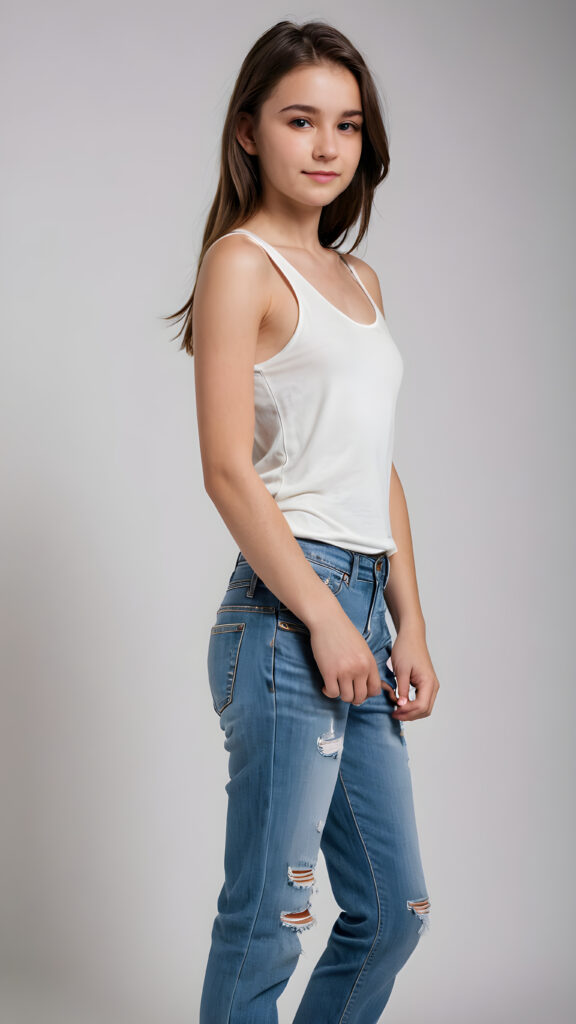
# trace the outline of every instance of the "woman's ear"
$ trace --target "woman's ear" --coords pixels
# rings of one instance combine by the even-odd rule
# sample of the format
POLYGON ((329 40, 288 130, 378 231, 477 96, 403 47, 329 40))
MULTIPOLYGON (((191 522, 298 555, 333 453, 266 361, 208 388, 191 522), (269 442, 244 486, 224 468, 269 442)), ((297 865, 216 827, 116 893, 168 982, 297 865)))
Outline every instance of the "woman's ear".
POLYGON ((238 141, 249 155, 257 155, 256 143, 254 137, 254 126, 252 114, 242 111, 238 113, 236 128, 236 137, 238 141))

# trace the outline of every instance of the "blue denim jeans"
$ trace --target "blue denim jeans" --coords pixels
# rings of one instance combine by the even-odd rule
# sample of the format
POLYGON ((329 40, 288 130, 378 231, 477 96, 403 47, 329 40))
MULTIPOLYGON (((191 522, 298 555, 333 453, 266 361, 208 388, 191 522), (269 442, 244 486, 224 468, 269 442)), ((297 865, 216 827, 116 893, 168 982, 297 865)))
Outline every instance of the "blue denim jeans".
POLYGON ((331 590, 372 649, 384 684, 381 694, 356 705, 322 694, 323 680, 312 653, 309 629, 266 587, 240 551, 210 633, 207 663, 211 695, 230 758, 223 885, 219 894, 201 1000, 200 1024, 278 1024, 277 1001, 296 967, 301 950, 299 933, 315 924, 311 897, 316 887, 317 858, 321 848, 335 899, 342 909, 333 926, 326 948, 315 966, 292 1024, 376 1024, 390 997, 396 975, 412 953, 430 919, 430 908, 420 855, 404 726, 390 715, 396 704, 386 695, 396 682, 387 664, 393 643, 386 623, 384 590, 390 573, 387 554, 368 555, 315 540, 296 538, 312 568, 331 590))

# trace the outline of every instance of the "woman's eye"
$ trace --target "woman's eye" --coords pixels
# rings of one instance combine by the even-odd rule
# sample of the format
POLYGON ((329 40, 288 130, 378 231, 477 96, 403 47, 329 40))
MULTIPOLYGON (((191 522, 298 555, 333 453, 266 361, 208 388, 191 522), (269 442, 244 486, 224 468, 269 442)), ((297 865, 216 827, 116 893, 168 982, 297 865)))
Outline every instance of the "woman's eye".
MULTIPOLYGON (((290 124, 296 125, 300 127, 303 124, 310 124, 309 119, 302 117, 291 119, 290 124)), ((353 122, 342 122, 340 126, 348 127, 355 131, 361 131, 361 126, 353 122)))

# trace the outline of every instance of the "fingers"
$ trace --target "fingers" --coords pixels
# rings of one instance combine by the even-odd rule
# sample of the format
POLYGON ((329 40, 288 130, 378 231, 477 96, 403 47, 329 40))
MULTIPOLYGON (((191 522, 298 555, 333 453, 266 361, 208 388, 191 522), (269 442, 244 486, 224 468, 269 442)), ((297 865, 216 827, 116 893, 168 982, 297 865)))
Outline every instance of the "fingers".
POLYGON ((395 708, 391 716, 405 721, 427 717, 431 714, 434 703, 439 687, 438 680, 434 677, 432 679, 414 684, 414 688, 416 692, 414 699, 408 701, 404 706, 395 708))
MULTIPOLYGON (((397 694, 396 699, 397 706, 392 713, 392 717, 403 719, 403 720, 421 717, 428 712, 423 711, 422 701, 416 698, 410 699, 411 678, 411 674, 409 670, 401 670, 394 677, 396 681, 396 690, 397 694)), ((392 662, 390 657, 387 662, 388 667, 394 673, 392 662)))
POLYGON ((367 682, 367 697, 377 696, 381 693, 382 687, 382 681, 375 660, 368 675, 367 682))
POLYGON ((426 717, 429 713, 427 710, 423 709, 420 703, 415 699, 408 701, 408 705, 405 707, 397 707, 391 712, 391 717, 405 721, 426 717))
POLYGON ((343 680, 340 681, 340 694, 343 701, 358 705, 364 702, 367 696, 367 688, 366 679, 359 678, 343 680))
POLYGON ((332 680, 325 681, 322 691, 324 695, 332 699, 340 697, 343 701, 357 705, 362 704, 368 695, 368 690, 366 680, 357 679, 355 680, 349 679, 340 681, 332 680))
POLYGON ((324 685, 321 692, 327 697, 331 699, 334 699, 340 696, 340 688, 336 678, 324 678, 324 685))
POLYGON ((333 679, 326 681, 322 691, 324 695, 333 699, 340 696, 343 701, 357 705, 361 705, 367 698, 378 696, 381 692, 383 683, 380 677, 375 659, 366 677, 360 676, 353 678, 342 678, 338 680, 333 679))
POLYGON ((367 698, 378 696, 383 688, 375 658, 371 654, 371 661, 369 665, 367 673, 358 674, 354 679, 340 680, 340 694, 343 700, 347 701, 355 705, 361 705, 367 698))
MULTIPOLYGON (((411 680, 410 671, 406 670, 399 670, 395 676, 396 682, 396 688, 398 696, 398 708, 400 708, 409 702, 410 680, 411 680)), ((388 663, 392 671, 394 671, 391 662, 391 658, 389 658, 388 663)))
MULTIPOLYGON (((384 688, 387 697, 397 704, 390 716, 405 721, 426 717, 431 714, 440 683, 434 674, 430 677, 427 673, 425 679, 418 678, 413 684, 411 680, 412 672, 408 669, 400 669, 395 677, 396 683, 396 693, 386 681, 381 678, 374 658, 367 672, 360 672, 357 677, 348 676, 343 678, 331 677, 325 679, 322 694, 331 699, 341 699, 356 706, 361 705, 366 699, 379 695, 384 688), (415 690, 415 697, 410 699, 410 688, 415 690)), ((394 670, 390 656, 386 664, 393 674, 394 670)))

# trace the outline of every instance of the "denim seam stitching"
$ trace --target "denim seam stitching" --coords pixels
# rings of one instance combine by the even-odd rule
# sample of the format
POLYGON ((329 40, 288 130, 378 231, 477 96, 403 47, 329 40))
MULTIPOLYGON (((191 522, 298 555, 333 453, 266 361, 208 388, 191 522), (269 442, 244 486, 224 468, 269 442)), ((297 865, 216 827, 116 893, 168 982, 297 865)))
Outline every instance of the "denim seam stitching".
POLYGON ((217 613, 228 611, 236 611, 238 610, 250 612, 260 612, 268 614, 273 614, 276 610, 275 606, 252 605, 234 604, 223 604, 218 607, 217 613))
MULTIPOLYGON (((310 563, 329 569, 338 574, 349 582, 350 576, 350 572, 343 568, 314 555, 304 552, 307 559, 310 563)), ((241 586, 249 581, 247 580, 233 581, 228 586, 241 586)), ((238 561, 237 566, 241 564, 248 564, 247 560, 243 558, 238 561)))
POLYGON ((298 623, 293 622, 287 619, 281 618, 283 619, 279 619, 278 625, 285 629, 285 630, 298 632, 304 635, 310 636, 310 630, 305 625, 298 623))
POLYGON ((349 577, 349 572, 344 569, 318 557, 309 555, 306 555, 308 561, 313 564, 322 566, 323 568, 327 568, 344 577, 349 577))
MULTIPOLYGON (((266 878, 269 850, 269 840, 272 811, 274 801, 270 798, 267 824, 266 849, 260 900, 253 921, 244 956, 239 969, 234 989, 231 996, 229 1009, 227 1017, 227 1024, 230 1024, 234 999, 242 971, 249 951, 253 933, 261 909, 266 883, 266 878)), ((273 654, 272 663, 272 674, 274 701, 274 731, 271 778, 271 791, 274 784, 274 768, 276 753, 276 740, 277 718, 275 677, 275 654, 276 624, 272 647, 273 654)))
POLYGON ((373 942, 358 972, 341 1015, 337 1024, 345 1024, 345 1017, 355 990, 380 934, 381 910, 379 894, 374 871, 366 846, 347 791, 342 774, 341 769, 339 769, 339 776, 349 808, 367 859, 374 885, 378 910, 378 920, 376 932, 373 942))
POLYGON ((238 661, 240 650, 244 636, 246 623, 239 623, 237 624, 224 624, 224 626, 213 626, 211 630, 211 635, 224 635, 228 632, 238 632, 239 636, 236 651, 231 685, 226 702, 219 708, 214 704, 215 710, 220 717, 224 710, 232 703, 237 673, 238 661))

